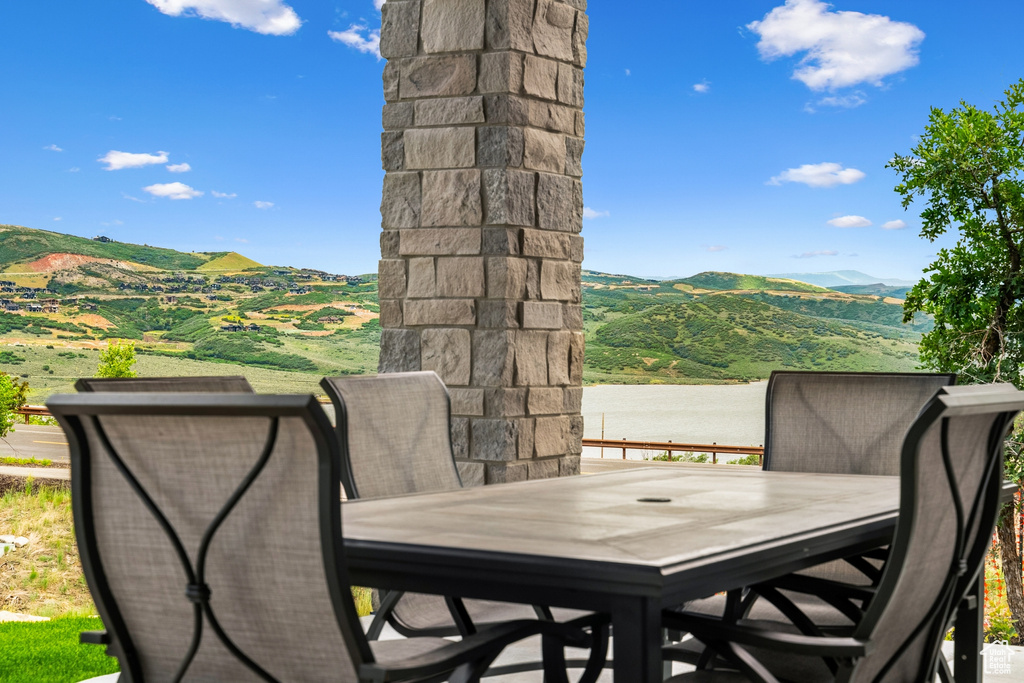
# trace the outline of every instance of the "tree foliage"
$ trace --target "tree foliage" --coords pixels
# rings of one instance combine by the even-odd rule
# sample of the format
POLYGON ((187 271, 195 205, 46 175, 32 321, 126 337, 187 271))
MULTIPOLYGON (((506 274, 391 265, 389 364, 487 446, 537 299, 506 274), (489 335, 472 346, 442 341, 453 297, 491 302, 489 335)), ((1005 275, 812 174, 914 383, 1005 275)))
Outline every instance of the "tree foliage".
POLYGON ((110 339, 107 349, 101 352, 96 377, 105 378, 128 378, 137 376, 132 366, 136 363, 136 353, 134 341, 110 339))
POLYGON ((14 425, 16 416, 14 411, 18 408, 17 401, 17 390, 10 376, 0 372, 0 437, 6 436, 12 429, 14 425))
MULTIPOLYGON (((935 327, 921 339, 920 355, 925 366, 959 373, 962 383, 1010 382, 1020 388, 1024 385, 1024 275, 1021 270, 1024 240, 1024 79, 1011 86, 992 111, 984 111, 964 102, 949 112, 933 108, 924 134, 908 156, 896 155, 888 165, 902 177, 895 190, 901 195, 904 208, 923 198, 921 236, 931 241, 954 230, 958 239, 954 247, 940 249, 925 275, 907 295, 904 308, 905 322, 921 311, 934 315, 935 327)), ((1003 509, 997 529, 1008 600, 1017 632, 1016 645, 1024 631, 1024 591, 1014 527, 1015 517, 1013 504, 1003 509)), ((1005 447, 1005 474, 1024 487, 1024 432, 1020 420, 1005 447)))
POLYGON ((960 372, 973 382, 1006 381, 1021 387, 1024 356, 1024 279, 1021 260, 1024 238, 1024 79, 1010 87, 993 111, 984 111, 964 102, 949 113, 933 107, 925 132, 909 156, 896 155, 888 165, 899 173, 902 180, 896 188, 906 209, 917 199, 924 199, 921 236, 932 241, 953 230, 959 234, 956 246, 940 249, 935 261, 926 269, 926 276, 907 295, 904 312, 907 322, 919 311, 934 315, 935 329, 923 337, 920 352, 923 363, 937 369, 960 372))

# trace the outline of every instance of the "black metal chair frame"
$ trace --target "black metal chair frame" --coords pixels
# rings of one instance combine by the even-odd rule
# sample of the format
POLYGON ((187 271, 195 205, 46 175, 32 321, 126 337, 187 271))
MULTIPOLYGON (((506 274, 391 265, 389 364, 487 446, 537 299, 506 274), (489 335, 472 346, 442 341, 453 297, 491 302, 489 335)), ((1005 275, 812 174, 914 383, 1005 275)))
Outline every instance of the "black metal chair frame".
MULTIPOLYGON (((444 596, 445 602, 455 626, 455 630, 447 628, 409 629, 394 617, 394 609, 403 595, 404 591, 391 590, 381 591, 380 603, 366 632, 367 638, 372 641, 379 638, 385 625, 389 625, 397 632, 406 637, 429 636, 442 637, 459 636, 466 637, 475 634, 478 629, 462 600, 454 596, 444 596)), ((343 399, 328 379, 324 378, 320 383, 335 407, 335 421, 342 461, 342 480, 347 497, 351 500, 360 498, 354 475, 348 444, 348 412, 343 399)), ((601 659, 603 668, 608 645, 608 630, 601 635, 595 632, 595 644, 590 657, 585 660, 573 659, 566 662, 569 667, 585 667, 581 682, 589 677, 597 659, 601 659)), ((505 675, 540 669, 544 662, 527 662, 494 668, 488 671, 487 676, 505 675)), ((546 606, 532 605, 538 620, 555 622, 551 610, 546 606)), ((451 416, 451 398, 447 386, 441 383, 446 401, 447 420, 450 428, 451 416)), ((461 484, 461 477, 449 442, 450 463, 456 479, 461 484)))
MULTIPOLYGON (((113 386, 122 385, 130 381, 134 386, 130 391, 155 391, 147 386, 150 382, 177 385, 175 390, 184 393, 199 393, 205 391, 205 387, 196 385, 200 383, 210 383, 226 380, 248 382, 245 377, 238 375, 227 375, 225 376, 193 377, 165 377, 121 378, 79 378, 74 385, 75 390, 79 392, 93 392, 104 385, 113 386)), ((250 385, 248 393, 254 393, 250 385)))
MULTIPOLYGON (((893 542, 877 589, 857 595, 862 588, 838 584, 825 591, 838 599, 863 598, 861 618, 847 635, 832 635, 817 628, 796 609, 793 621, 801 635, 737 625, 731 618, 718 619, 692 613, 666 611, 662 616, 667 628, 690 632, 735 668, 757 683, 779 683, 772 673, 742 646, 764 647, 793 654, 821 657, 840 681, 854 681, 856 660, 868 654, 872 648, 871 637, 884 609, 896 591, 907 556, 918 491, 915 487, 916 473, 921 465, 918 455, 922 436, 940 420, 943 466, 954 499, 957 524, 957 551, 941 590, 914 631, 928 630, 933 645, 920 662, 920 681, 927 681, 937 674, 945 681, 953 680, 946 663, 939 655, 943 633, 949 628, 954 609, 977 581, 1001 505, 1002 443, 1023 403, 1019 393, 994 397, 983 390, 952 396, 943 389, 922 411, 908 433, 901 452, 900 516, 893 542), (960 506, 958 489, 948 449, 948 417, 983 412, 1001 412, 990 430, 987 447, 989 455, 974 504, 967 510, 960 506), (969 548, 963 530, 974 528, 980 530, 969 548)), ((776 587, 794 589, 795 584, 766 582, 755 589, 775 601, 776 587)), ((910 642, 904 640, 876 680, 880 680, 910 642)), ((734 617, 743 613, 734 596, 731 607, 734 617)), ((666 659, 678 659, 670 645, 664 652, 666 659)), ((777 603, 787 616, 791 613, 784 598, 777 603)), ((702 659, 699 668, 711 663, 712 655, 702 659)))
MULTIPOLYGON (((416 681, 422 683, 447 680, 469 683, 477 682, 505 646, 532 635, 543 636, 545 680, 568 683, 562 646, 590 647, 608 627, 608 620, 596 614, 566 623, 529 620, 510 622, 427 653, 391 664, 378 664, 361 630, 349 589, 343 553, 340 491, 342 466, 334 430, 313 395, 192 394, 182 393, 87 393, 51 397, 47 404, 69 438, 72 470, 72 498, 77 540, 85 577, 107 631, 81 633, 81 642, 106 645, 108 654, 119 659, 124 683, 139 683, 144 680, 139 656, 105 574, 95 532, 91 478, 92 453, 82 422, 89 420, 114 465, 159 524, 176 552, 188 581, 183 595, 194 607, 195 621, 191 645, 172 680, 182 681, 201 643, 204 618, 226 649, 260 679, 276 683, 276 679, 240 650, 220 627, 210 602, 211 590, 203 581, 206 554, 219 527, 258 476, 273 452, 280 418, 301 418, 308 425, 318 451, 318 506, 326 581, 338 627, 362 682, 381 683, 388 681, 416 681), (266 443, 258 460, 206 529, 193 565, 175 530, 123 461, 102 428, 101 416, 150 415, 254 416, 270 419, 266 443)), ((587 670, 589 683, 601 672, 597 661, 587 670)))

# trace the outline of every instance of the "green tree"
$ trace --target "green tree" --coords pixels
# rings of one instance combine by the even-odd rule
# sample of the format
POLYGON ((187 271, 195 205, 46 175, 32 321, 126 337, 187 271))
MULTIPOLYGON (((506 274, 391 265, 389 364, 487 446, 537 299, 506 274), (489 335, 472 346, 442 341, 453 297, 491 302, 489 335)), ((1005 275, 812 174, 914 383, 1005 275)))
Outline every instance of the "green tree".
POLYGON ((133 341, 112 339, 108 341, 108 348, 100 353, 96 377, 107 378, 126 378, 135 377, 137 373, 132 367, 136 362, 136 356, 135 345, 133 341))
POLYGON ((15 422, 18 397, 18 393, 10 376, 0 373, 0 438, 4 437, 13 429, 15 422))
MULTIPOLYGON (((957 241, 954 247, 942 248, 905 299, 904 322, 909 322, 918 311, 934 315, 935 327, 921 339, 920 358, 927 367, 959 373, 961 383, 1009 382, 1024 388, 1024 276, 1021 269, 1024 238, 1024 79, 1011 86, 992 111, 981 110, 965 102, 948 112, 933 107, 925 131, 909 156, 895 155, 887 166, 899 172, 902 181, 896 187, 905 209, 918 199, 923 200, 921 237, 933 241, 948 232, 956 232, 957 241)), ((1001 560, 1019 643, 1024 631, 1024 593, 1021 576, 1021 559, 1014 537, 1014 506, 1007 505, 997 525, 1001 560)), ((1020 422, 1006 449, 1006 473, 1024 486, 1024 467, 1021 460, 1022 427, 1020 422)))

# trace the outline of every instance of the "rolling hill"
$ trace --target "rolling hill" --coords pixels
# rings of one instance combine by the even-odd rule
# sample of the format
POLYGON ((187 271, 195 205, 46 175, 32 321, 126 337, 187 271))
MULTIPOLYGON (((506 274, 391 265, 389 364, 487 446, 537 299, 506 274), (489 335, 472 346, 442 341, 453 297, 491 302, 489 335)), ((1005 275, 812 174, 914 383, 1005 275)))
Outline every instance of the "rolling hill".
MULTIPOLYGON (((323 375, 376 371, 380 333, 375 276, 371 274, 352 277, 308 269, 263 266, 237 252, 187 253, 145 245, 93 240, 15 226, 0 226, 0 369, 28 378, 34 402, 53 392, 70 390, 75 378, 94 374, 99 351, 109 338, 135 339, 143 374, 245 374, 260 391, 319 391, 316 384, 323 375)), ((932 325, 925 317, 903 326, 900 302, 889 292, 836 291, 787 279, 710 271, 678 280, 661 281, 583 270, 583 316, 587 343, 584 378, 588 383, 722 383, 764 378, 775 368, 893 371, 915 368, 919 335, 932 325)))

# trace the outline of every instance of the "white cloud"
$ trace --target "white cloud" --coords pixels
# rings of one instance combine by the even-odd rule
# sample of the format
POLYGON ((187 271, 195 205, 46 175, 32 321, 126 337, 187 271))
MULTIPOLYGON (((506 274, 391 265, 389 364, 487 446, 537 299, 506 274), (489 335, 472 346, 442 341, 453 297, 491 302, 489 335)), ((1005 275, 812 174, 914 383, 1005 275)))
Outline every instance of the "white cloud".
POLYGON ((73 167, 67 170, 69 171, 66 172, 75 173, 76 173, 80 171, 80 168, 78 167, 73 167))
POLYGON ((386 0, 374 0, 374 4, 376 9, 380 11, 382 7, 386 0))
POLYGON ((794 255, 794 258, 798 258, 802 259, 807 258, 812 258, 822 256, 834 256, 838 255, 838 251, 832 250, 818 250, 816 251, 811 251, 802 253, 798 255, 794 255))
POLYGON ((785 182, 803 183, 812 187, 832 187, 839 184, 851 184, 861 180, 867 175, 856 168, 843 168, 841 164, 828 162, 816 164, 806 164, 799 167, 787 169, 777 176, 771 178, 766 184, 773 185, 780 185, 785 182))
POLYGON ((128 168, 136 168, 151 165, 168 163, 168 152, 160 151, 155 154, 143 153, 131 153, 111 150, 104 156, 98 159, 99 162, 108 164, 105 170, 118 170, 128 168))
POLYGON ((245 243, 245 244, 249 243, 249 240, 244 238, 234 238, 234 241, 241 243, 245 243))
POLYGON ((584 207, 583 214, 583 219, 596 219, 610 216, 610 211, 599 211, 595 210, 590 207, 584 207))
POLYGON ((202 196, 204 193, 180 182, 156 184, 141 188, 146 192, 157 197, 164 197, 174 200, 191 199, 197 197, 202 196))
POLYGON ((55 144, 51 144, 44 147, 42 148, 45 150, 57 152, 63 152, 64 150, 55 144))
POLYGON ((328 31, 329 37, 333 40, 344 44, 361 52, 375 55, 379 61, 381 57, 379 48, 380 38, 380 30, 371 30, 365 25, 352 24, 346 31, 328 31))
POLYGON ((820 0, 786 0, 785 4, 770 11, 762 20, 752 22, 746 27, 760 37, 757 47, 763 59, 770 61, 780 57, 804 53, 792 76, 813 90, 834 89, 864 83, 880 86, 884 77, 903 71, 918 64, 918 45, 926 35, 913 24, 895 21, 886 16, 847 11, 831 11, 831 6, 820 0))
POLYGON ((903 229, 907 227, 907 223, 903 220, 897 219, 898 220, 893 220, 883 223, 881 227, 885 230, 899 230, 903 229))
POLYGON ((123 221, 116 219, 115 220, 107 222, 101 222, 101 225, 109 227, 112 226, 118 226, 123 225, 123 221))
POLYGON ((624 69, 626 77, 631 76, 631 70, 627 68, 628 69, 624 69))
POLYGON ((148 203, 148 201, 146 200, 135 197, 122 192, 122 196, 126 199, 136 202, 141 203, 148 203))
POLYGON ((828 96, 818 100, 816 104, 820 106, 846 108, 856 108, 866 103, 867 99, 862 92, 856 92, 841 96, 828 96))
POLYGON ((264 210, 272 208, 275 204, 273 202, 256 200, 258 201, 253 201, 253 205, 258 209, 264 210))
POLYGON ((702 82, 694 84, 692 87, 695 92, 702 94, 706 93, 710 91, 710 82, 704 79, 702 82))
POLYGON ((300 28, 302 21, 291 7, 280 0, 145 0, 163 13, 172 16, 196 16, 206 19, 227 22, 237 28, 243 28, 266 35, 289 35, 294 33, 300 28))
POLYGON ((174 173, 182 173, 187 172, 191 170, 190 164, 186 163, 182 163, 178 164, 173 164, 166 166, 168 171, 174 173))
POLYGON ((234 193, 224 193, 216 191, 211 191, 211 195, 216 198, 236 198, 238 194, 234 193))
POLYGON ((827 221, 828 224, 839 228, 852 228, 867 227, 873 224, 871 221, 864 217, 856 215, 845 215, 827 221))
POLYGON ((54 216, 53 221, 62 221, 62 217, 55 217, 54 216))
POLYGON ((706 250, 711 253, 724 251, 728 248, 726 246, 718 245, 706 246, 706 250))

